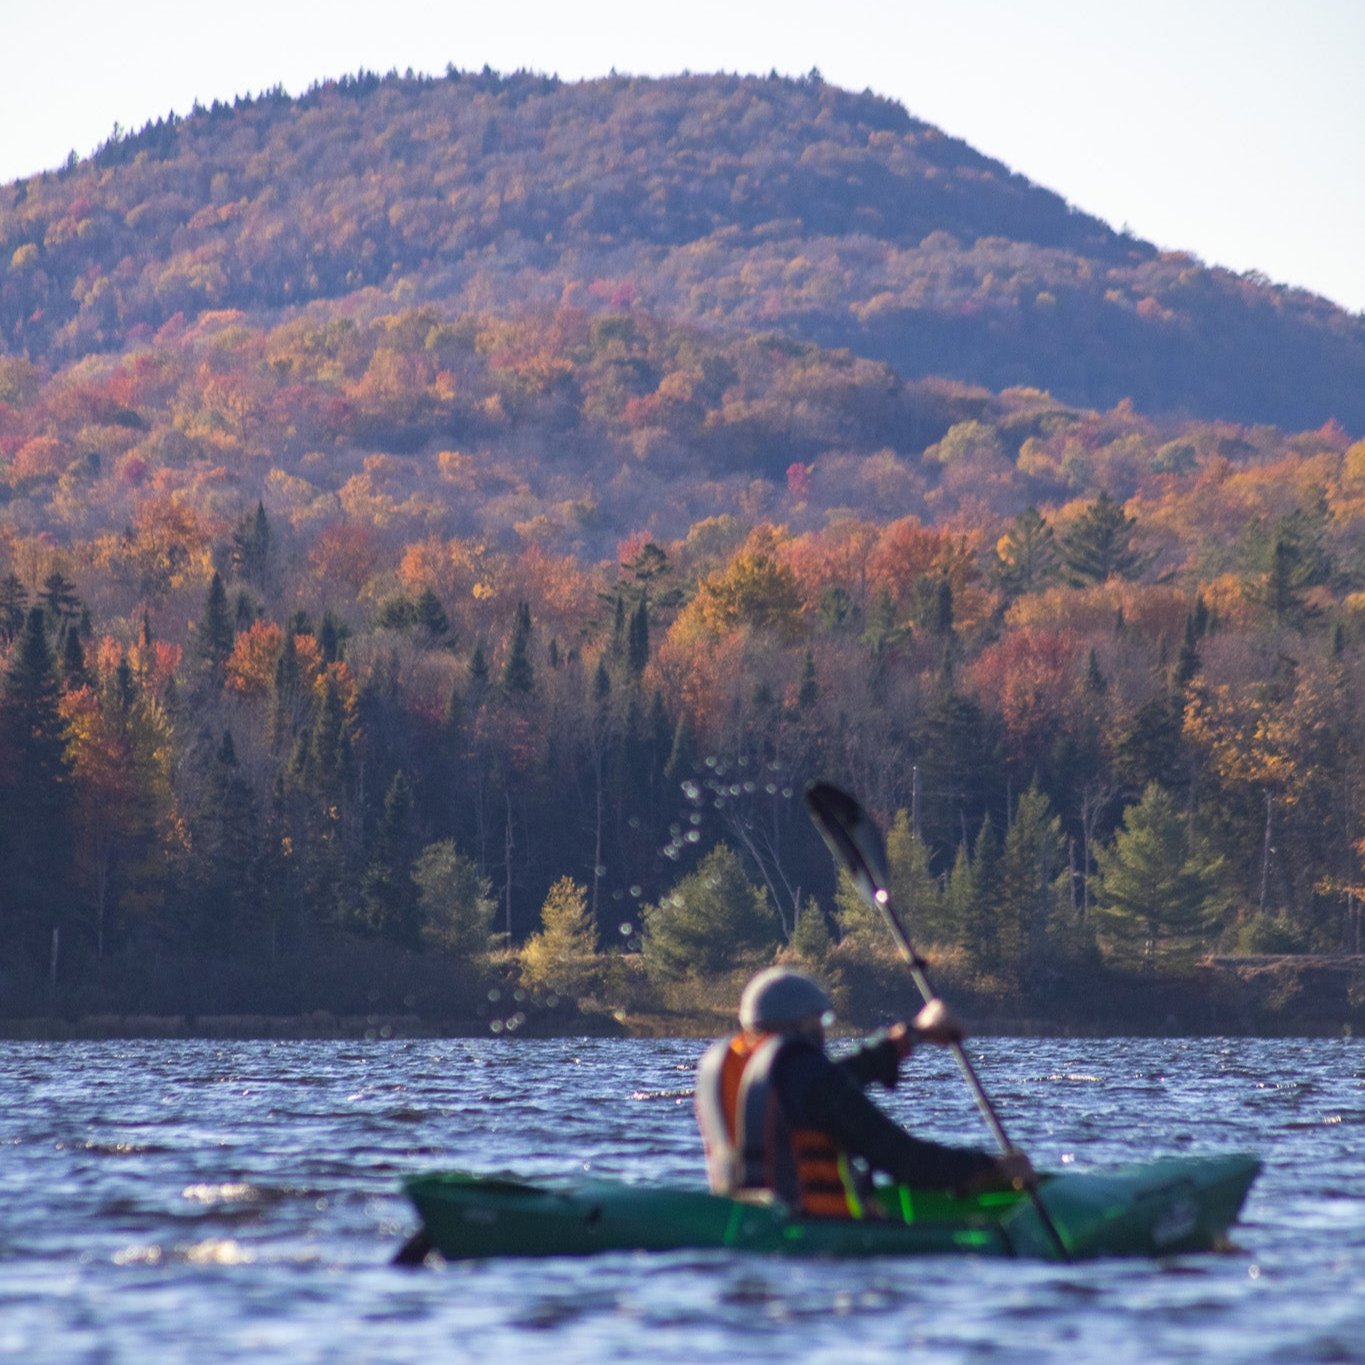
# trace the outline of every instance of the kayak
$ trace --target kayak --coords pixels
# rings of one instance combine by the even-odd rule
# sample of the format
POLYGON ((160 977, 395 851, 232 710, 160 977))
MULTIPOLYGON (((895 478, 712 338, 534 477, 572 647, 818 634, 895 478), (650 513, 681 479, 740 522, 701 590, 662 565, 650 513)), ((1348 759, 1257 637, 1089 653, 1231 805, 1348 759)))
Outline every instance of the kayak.
MULTIPOLYGON (((1031 1197, 1015 1190, 961 1196, 888 1185, 877 1190, 874 1215, 860 1220, 797 1217, 777 1201, 728 1198, 693 1189, 584 1178, 523 1180, 513 1176, 454 1171, 413 1176, 404 1185, 424 1225, 413 1241, 448 1258, 579 1256, 614 1251, 654 1252, 713 1248, 772 1254, 830 1257, 959 1253, 1057 1260, 1061 1255, 1031 1197)), ((1039 1176, 1039 1195, 1071 1259, 1119 1256, 1157 1256, 1222 1248, 1261 1164, 1253 1155, 1229 1154, 1170 1158, 1100 1172, 1067 1172, 1039 1176)))

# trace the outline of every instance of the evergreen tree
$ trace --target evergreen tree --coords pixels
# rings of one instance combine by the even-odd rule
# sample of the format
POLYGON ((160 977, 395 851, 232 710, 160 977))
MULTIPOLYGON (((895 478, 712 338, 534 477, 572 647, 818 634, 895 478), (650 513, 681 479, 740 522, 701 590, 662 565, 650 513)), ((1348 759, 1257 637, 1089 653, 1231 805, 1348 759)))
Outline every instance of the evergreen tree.
POLYGON ((490 673, 486 658, 481 644, 476 644, 468 666, 468 670, 471 687, 471 698, 476 705, 481 701, 489 685, 490 673))
POLYGON ((1149 566, 1152 557, 1137 550, 1132 543, 1137 522, 1126 515, 1121 504, 1110 498, 1103 490, 1092 504, 1088 506, 1062 539, 1061 550, 1072 582, 1079 585, 1104 582, 1114 577, 1134 580, 1149 566))
POLYGON ((199 807, 191 819, 191 866, 187 880, 194 896, 191 914, 194 944, 199 950, 220 957, 244 946, 259 912, 259 813, 252 789, 239 767, 232 732, 225 729, 209 762, 199 807))
POLYGON ((823 910, 814 898, 806 896, 797 907, 796 920, 788 945, 788 955, 820 975, 828 975, 828 959, 833 944, 823 910))
POLYGON ((431 588, 427 587, 420 594, 415 605, 415 617, 417 625, 422 629, 429 641, 435 642, 448 634, 450 628, 449 619, 437 595, 431 588))
POLYGON ((916 585, 919 602, 916 607, 915 618, 916 625, 940 641, 953 633, 953 585, 945 573, 940 573, 939 577, 921 576, 916 585))
POLYGON ((998 908, 1002 965, 1020 988, 1029 993, 1042 989, 1053 967, 1050 941, 1063 901, 1061 882, 1068 866, 1060 823, 1045 795, 1033 786, 1020 797, 1004 843, 1001 867, 1001 890, 998 908))
POLYGON ((950 895, 953 899, 959 941, 966 954, 968 962, 978 971, 999 972, 1005 964, 1006 951, 1013 947, 1013 935, 1006 935, 1003 944, 1001 933, 1002 917, 1000 904, 1003 893, 1003 851, 993 823, 988 816, 978 830, 969 865, 966 869, 967 882, 954 893, 950 880, 950 895))
POLYGON ((869 960, 888 957, 894 948, 882 918, 878 911, 867 903, 849 874, 840 868, 836 882, 834 915, 840 950, 859 958, 869 960))
POLYGON ((922 712, 915 733, 922 798, 918 825, 936 864, 943 867, 961 842, 973 839, 982 820, 1004 800, 1000 782, 1001 746, 998 727, 976 699, 950 688, 943 692, 922 712))
POLYGON ((650 647, 649 616, 647 600, 643 595, 630 617, 627 644, 627 663, 630 673, 637 678, 642 675, 648 662, 650 647))
POLYGON ((235 633, 224 584, 220 574, 214 572, 206 597, 204 611, 195 638, 195 649, 203 670, 203 675, 210 689, 219 690, 223 687, 225 665, 234 645, 235 633))
POLYGON ((243 589, 236 594, 233 610, 234 628, 235 633, 240 633, 250 628, 261 616, 262 612, 259 604, 247 590, 243 589))
POLYGON ((258 501, 255 511, 244 515, 233 532, 231 562, 234 575, 267 594, 271 586, 271 569, 272 535, 268 517, 262 502, 258 501))
POLYGON ((689 718, 684 710, 675 724, 669 754, 662 773, 666 782, 679 783, 694 771, 696 766, 696 744, 689 718))
POLYGON ((1108 681, 1101 671, 1096 650, 1091 646, 1088 658, 1086 684, 1087 691, 1094 696, 1103 696, 1108 688, 1108 681))
POLYGON ((1008 596, 1015 597, 1041 590, 1059 579, 1062 566, 1053 529, 1035 507, 1031 506, 1017 517, 1013 525, 997 545, 995 552, 994 577, 1008 596))
POLYGON ((1102 936, 1115 960, 1152 969, 1159 963, 1192 956, 1226 903, 1218 892, 1224 860, 1205 852, 1191 836, 1188 818, 1178 810, 1172 796, 1155 782, 1147 785, 1139 802, 1127 810, 1111 846, 1096 849, 1097 877, 1094 912, 1102 936))
POLYGON ((1153 781, 1172 789, 1179 787, 1184 779, 1185 750, 1183 736, 1183 698, 1178 694, 1157 696, 1140 707, 1125 730, 1121 732, 1116 748, 1114 766, 1116 775, 1137 792, 1153 781))
POLYGON ((780 923, 764 889, 749 882, 737 854, 723 843, 713 848, 692 874, 683 878, 654 906, 646 907, 642 951, 649 971, 669 979, 712 974, 763 958, 776 948, 780 923))
POLYGON ((511 696, 528 696, 534 689, 534 671, 529 654, 531 627, 531 617, 528 604, 523 601, 518 603, 512 636, 502 681, 505 692, 511 696))
POLYGON ((42 590, 38 593, 38 603, 46 610, 48 625, 58 630, 68 623, 77 621, 82 615, 83 607, 73 585, 60 570, 54 568, 45 578, 42 590))
POLYGON ((71 628, 64 631, 61 638, 62 659, 61 666, 61 676, 64 687, 69 691, 87 685, 90 681, 85 662, 85 657, 78 630, 71 628))
POLYGON ((412 823, 413 800, 411 786, 400 770, 395 775, 386 794, 383 813, 368 865, 363 876, 359 908, 359 924, 363 931, 409 949, 417 949, 421 943, 421 916, 418 889, 410 874, 415 846, 412 823))
POLYGON ((959 847, 943 893, 944 922, 953 942, 964 949, 968 961, 975 963, 981 948, 979 939, 985 927, 979 920, 975 880, 966 843, 959 847))
POLYGON ((337 617, 333 611, 326 609, 318 629, 317 637, 321 660, 324 665, 336 663, 343 657, 344 643, 349 634, 349 630, 337 617))
POLYGON ((604 706, 610 697, 611 689, 611 678, 606 666, 605 657, 600 657, 593 678, 592 689, 594 702, 600 707, 604 706))
POLYGON ((7 644, 13 641, 22 630, 26 614, 27 592, 18 576, 11 572, 0 578, 0 640, 7 644))
POLYGON ((929 867, 929 850, 911 827, 909 813, 903 809, 897 811, 886 836, 885 848, 893 898, 907 922, 915 943, 938 944, 946 940, 940 886, 929 867))
POLYGON ((412 876, 417 887, 421 919, 421 936, 424 943, 436 951, 466 960, 478 959, 490 952, 493 942, 492 927, 496 906, 490 881, 481 875, 473 861, 459 854, 453 841, 445 840, 427 846, 416 860, 412 876))
POLYGON ((1195 615, 1192 611, 1186 618, 1183 641, 1172 676, 1173 687, 1181 693, 1193 680, 1201 666, 1202 662, 1198 647, 1198 635, 1195 615))
POLYGON ((28 610, 23 630, 14 647, 0 696, 0 753, 8 760, 0 766, 0 943, 25 943, 36 954, 46 953, 53 931, 67 926, 70 901, 68 886, 70 851, 70 766, 67 758, 65 727, 59 709, 59 688, 47 634, 46 614, 41 606, 28 610))
POLYGON ((530 938, 520 953, 522 983, 534 991, 552 991, 561 996, 576 998, 591 989, 600 976, 601 963, 597 951, 597 936, 588 905, 586 888, 567 876, 559 879, 551 886, 540 912, 542 929, 530 938))
POLYGON ((297 649, 297 638, 293 633, 285 632, 274 670, 271 698, 271 734, 272 746, 277 753, 288 754, 292 749, 305 722, 309 698, 303 683, 297 649))
POLYGON ((1278 523, 1270 540, 1267 565, 1262 578, 1253 582, 1247 590, 1249 596, 1266 607, 1277 625, 1302 630, 1317 617, 1318 611, 1307 598, 1309 589, 1329 583, 1335 574, 1332 558, 1324 543, 1325 527, 1321 520, 1297 509, 1278 523))

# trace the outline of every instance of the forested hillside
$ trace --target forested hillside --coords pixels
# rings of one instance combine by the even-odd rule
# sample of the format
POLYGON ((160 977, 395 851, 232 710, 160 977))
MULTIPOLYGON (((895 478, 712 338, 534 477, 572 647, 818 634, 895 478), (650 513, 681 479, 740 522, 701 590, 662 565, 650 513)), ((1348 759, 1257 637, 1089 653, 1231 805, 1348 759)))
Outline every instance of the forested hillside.
POLYGON ((1334 418, 1355 431, 1365 425, 1365 323, 1308 294, 1218 270, 1120 234, 884 99, 808 81, 713 76, 562 84, 549 78, 451 73, 445 80, 354 77, 291 100, 280 93, 197 111, 111 140, 90 162, 0 190, 0 336, 11 351, 60 362, 148 337, 167 323, 223 308, 243 309, 263 321, 306 302, 349 303, 348 317, 437 299, 472 311, 521 304, 613 308, 625 303, 738 336, 768 329, 893 363, 903 376, 941 375, 991 387, 1038 386, 1079 405, 1109 407, 1126 396, 1144 410, 1306 427, 1334 418))
POLYGON ((1365 352, 1361 322, 1310 296, 1198 266, 1117 234, 882 100, 805 82, 710 77, 585 83, 454 73, 444 80, 362 78, 202 111, 113 140, 92 160, 0 193, 0 1009, 417 1007, 509 990, 634 1007, 782 950, 819 964, 857 993, 887 946, 833 875, 797 799, 813 775, 847 783, 889 825, 894 870, 921 937, 981 998, 1036 1012, 1042 1000, 1113 998, 1117 983, 1180 977, 1208 951, 1360 951, 1365 849, 1365 352))

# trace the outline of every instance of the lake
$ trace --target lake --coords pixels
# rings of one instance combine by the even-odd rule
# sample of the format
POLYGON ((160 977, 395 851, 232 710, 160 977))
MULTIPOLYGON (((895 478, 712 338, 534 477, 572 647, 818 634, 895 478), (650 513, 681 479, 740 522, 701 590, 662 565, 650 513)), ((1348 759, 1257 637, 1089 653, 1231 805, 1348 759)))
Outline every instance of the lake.
MULTIPOLYGON (((485 1040, 338 1042, 123 1042, 7 1043, 0 1061, 0 1356, 32 1362, 518 1362, 936 1362, 1365 1361, 1365 1044, 1352 1040, 973 1039, 968 1047, 1010 1133, 1041 1168, 1115 1164, 1165 1153, 1254 1149, 1266 1161, 1228 1254, 1065 1265, 958 1259, 781 1262, 719 1251, 393 1268, 389 1259, 416 1223, 398 1189, 403 1174, 442 1166, 556 1175, 581 1169, 635 1180, 704 1181, 690 1097, 695 1040, 485 1040)), ((885 1108, 926 1136, 988 1145, 978 1114, 949 1055, 936 1049, 915 1055, 885 1108)))

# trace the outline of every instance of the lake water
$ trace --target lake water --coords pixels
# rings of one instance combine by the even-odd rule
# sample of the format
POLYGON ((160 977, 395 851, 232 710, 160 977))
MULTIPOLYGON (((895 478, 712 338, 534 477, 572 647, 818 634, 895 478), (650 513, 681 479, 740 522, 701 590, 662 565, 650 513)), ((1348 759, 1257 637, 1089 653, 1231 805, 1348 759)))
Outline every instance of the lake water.
MULTIPOLYGON (((6 1043, 0 1060, 0 1357, 33 1362, 613 1362, 887 1362, 1365 1361, 1365 1044, 1349 1040, 973 1040, 969 1047, 1011 1133, 1041 1167, 1107 1165, 1167 1153, 1254 1149, 1266 1160, 1229 1254, 1073 1266, 956 1259, 782 1262, 721 1251, 394 1268, 388 1260, 416 1224, 398 1189, 403 1173, 454 1166, 535 1174, 587 1170, 639 1180, 702 1182, 689 1094, 697 1042, 492 1039, 471 1041, 6 1043)), ((950 1057, 937 1051, 916 1055, 886 1107, 927 1135, 986 1144, 978 1116, 950 1057)))

